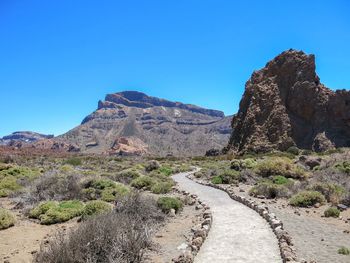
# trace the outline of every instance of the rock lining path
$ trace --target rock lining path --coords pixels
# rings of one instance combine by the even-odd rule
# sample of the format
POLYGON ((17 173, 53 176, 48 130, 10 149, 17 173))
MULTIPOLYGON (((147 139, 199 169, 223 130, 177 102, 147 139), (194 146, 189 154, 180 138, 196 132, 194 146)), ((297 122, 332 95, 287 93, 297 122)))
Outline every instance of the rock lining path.
POLYGON ((180 189, 197 195, 204 202, 210 206, 213 217, 213 224, 208 236, 195 259, 194 263, 224 263, 228 262, 237 263, 282 263, 277 239, 266 221, 258 215, 255 211, 232 199, 223 191, 207 186, 201 185, 187 178, 188 173, 181 173, 173 176, 173 178, 178 184, 180 189))

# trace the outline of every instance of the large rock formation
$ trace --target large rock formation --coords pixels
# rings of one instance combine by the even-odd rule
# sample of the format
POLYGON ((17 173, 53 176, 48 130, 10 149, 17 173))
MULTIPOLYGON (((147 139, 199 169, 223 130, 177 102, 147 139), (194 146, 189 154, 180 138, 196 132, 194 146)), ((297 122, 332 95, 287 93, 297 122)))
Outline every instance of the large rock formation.
POLYGON ((232 121, 233 132, 226 150, 237 152, 262 152, 274 149, 285 150, 291 146, 318 151, 322 151, 335 147, 350 147, 350 92, 345 90, 332 91, 319 82, 320 80, 315 71, 315 55, 308 55, 300 51, 289 50, 282 53, 268 63, 263 69, 254 72, 246 84, 245 91, 240 103, 239 111, 234 117, 232 121))
POLYGON ((63 140, 79 147, 83 152, 92 153, 105 153, 123 155, 143 155, 147 154, 164 156, 169 155, 181 156, 198 155, 204 155, 207 150, 214 148, 220 149, 227 144, 231 131, 230 123, 232 117, 225 117, 223 112, 215 110, 205 109, 197 106, 175 102, 148 96, 144 93, 133 91, 126 91, 107 95, 104 101, 99 101, 97 110, 85 118, 80 125, 60 137, 63 140))

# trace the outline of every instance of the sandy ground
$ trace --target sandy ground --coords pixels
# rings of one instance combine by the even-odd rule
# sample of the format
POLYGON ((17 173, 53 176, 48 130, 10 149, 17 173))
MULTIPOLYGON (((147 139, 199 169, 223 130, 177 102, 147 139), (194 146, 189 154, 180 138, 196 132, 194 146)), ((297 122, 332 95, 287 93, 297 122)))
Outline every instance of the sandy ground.
POLYGON ((191 228, 199 223, 199 219, 198 217, 200 213, 198 210, 195 210, 195 206, 185 206, 183 210, 179 214, 172 218, 168 218, 166 223, 158 230, 153 239, 154 245, 153 250, 147 253, 145 262, 150 263, 166 263, 171 262, 172 259, 178 257, 185 248, 186 242, 191 235, 191 228))
MULTIPOLYGON (((39 250, 41 242, 47 239, 60 229, 67 229, 77 224, 75 220, 70 221, 62 224, 58 224, 49 226, 41 225, 21 215, 18 210, 11 210, 16 216, 16 222, 15 226, 0 231, 0 262, 17 263, 27 263, 32 262, 34 253, 39 250)), ((8 210, 14 208, 8 198, 0 198, 0 205, 8 210)))
POLYGON ((200 185, 185 177, 186 173, 173 176, 174 180, 178 182, 180 188, 192 193, 196 194, 199 198, 210 206, 213 216, 213 224, 208 236, 195 259, 195 263, 210 263, 217 262, 224 263, 228 262, 243 263, 282 263, 277 240, 270 227, 265 220, 260 217, 255 211, 231 199, 225 192, 211 187, 200 185))
MULTIPOLYGON (((318 208, 295 208, 288 205, 288 201, 283 199, 273 200, 265 200, 249 197, 250 198, 268 206, 271 211, 273 212, 283 221, 285 229, 290 233, 296 248, 299 259, 304 259, 308 261, 314 261, 318 263, 328 263, 332 262, 341 263, 350 263, 350 256, 341 255, 337 253, 338 249, 342 246, 350 247, 350 210, 342 212, 340 218, 328 218, 322 217, 323 213, 329 206, 325 205, 318 208)), ((249 196, 248 193, 250 186, 240 185, 236 190, 240 195, 249 196), (239 188, 245 191, 243 192, 239 192, 239 188)))

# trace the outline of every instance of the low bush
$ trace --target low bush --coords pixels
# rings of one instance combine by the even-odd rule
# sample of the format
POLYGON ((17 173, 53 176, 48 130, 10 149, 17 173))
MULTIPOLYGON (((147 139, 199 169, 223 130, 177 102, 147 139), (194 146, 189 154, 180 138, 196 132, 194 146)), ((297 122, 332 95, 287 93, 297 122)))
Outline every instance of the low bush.
POLYGON ((293 146, 289 147, 286 151, 286 152, 294 155, 298 155, 300 151, 296 146, 293 146))
POLYGON ((84 221, 75 229, 67 233, 61 233, 52 238, 48 244, 42 244, 39 251, 35 256, 34 262, 41 263, 78 263, 89 262, 93 263, 104 262, 143 263, 145 251, 151 246, 151 233, 155 230, 158 223, 164 220, 164 218, 157 208, 156 202, 152 199, 143 197, 133 193, 118 201, 116 209, 112 212, 106 213, 91 217, 84 221))
POLYGON ((211 182, 214 184, 222 184, 223 182, 222 178, 219 176, 215 176, 211 178, 211 182))
POLYGON ((237 171, 233 170, 229 170, 225 169, 225 170, 219 172, 219 177, 221 177, 223 185, 224 184, 229 184, 238 183, 236 182, 240 181, 240 173, 237 171))
POLYGON ((151 160, 146 164, 145 169, 147 172, 151 172, 152 171, 160 168, 160 165, 158 161, 154 160, 151 160))
POLYGON ((158 170, 160 173, 166 176, 170 176, 173 172, 172 168, 168 166, 161 166, 158 170))
POLYGON ((84 183, 84 188, 82 191, 82 193, 87 200, 92 200, 101 198, 103 201, 110 202, 115 201, 117 198, 128 194, 130 191, 129 187, 126 186, 120 183, 117 183, 109 179, 92 179, 84 183))
POLYGON ((345 161, 335 164, 335 166, 334 167, 340 171, 347 174, 350 174, 350 161, 345 161))
POLYGON ((82 213, 82 219, 85 220, 91 217, 92 216, 94 216, 109 212, 112 210, 112 206, 108 203, 100 200, 94 200, 86 203, 82 213))
POLYGON ((157 194, 164 194, 170 192, 172 188, 173 184, 174 183, 168 182, 159 182, 155 184, 151 187, 151 192, 157 194))
POLYGON ((149 176, 142 176, 140 177, 135 179, 131 181, 131 186, 136 187, 134 188, 140 189, 144 188, 149 189, 155 182, 155 180, 149 176))
POLYGON ((39 206, 33 209, 29 212, 30 217, 34 218, 39 219, 41 224, 45 224, 46 225, 64 222, 69 220, 82 214, 84 209, 84 205, 81 201, 73 200, 68 201, 56 202, 49 201, 39 204, 39 206))
POLYGON ((308 188, 311 190, 317 191, 323 194, 328 202, 330 202, 334 204, 338 204, 340 201, 345 195, 346 194, 346 190, 342 187, 339 185, 331 183, 317 183, 308 188))
POLYGON ((338 254, 345 255, 349 255, 350 253, 350 249, 346 247, 342 246, 344 247, 339 248, 338 250, 338 254))
POLYGON ((34 181, 31 186, 28 194, 24 198, 24 202, 31 204, 34 204, 42 201, 51 200, 55 200, 59 201, 64 200, 80 199, 82 195, 81 193, 82 187, 80 183, 80 174, 72 174, 66 175, 58 174, 57 171, 52 171, 45 174, 34 181))
POLYGON ((76 157, 71 157, 73 158, 66 159, 64 163, 67 164, 74 166, 77 166, 82 165, 82 161, 81 159, 76 157))
POLYGON ((335 207, 331 207, 327 209, 327 211, 326 209, 324 213, 325 217, 331 217, 338 218, 340 214, 340 211, 335 207))
POLYGON ((180 199, 173 197, 160 197, 157 202, 158 206, 163 212, 167 213, 172 209, 174 209, 176 213, 181 209, 182 209, 183 205, 182 201, 180 199))
POLYGON ((37 169, 31 169, 26 167, 7 165, 3 165, 1 170, 0 171, 0 197, 5 197, 11 194, 19 191, 22 187, 27 185, 38 177, 41 173, 41 171, 37 169))
POLYGON ((271 199, 275 198, 286 197, 288 194, 288 190, 285 186, 277 184, 275 184, 271 182, 260 182, 249 191, 249 194, 256 197, 259 196, 263 196, 266 198, 271 199))
POLYGON ((138 171, 131 169, 126 169, 122 171, 111 177, 114 180, 125 184, 129 184, 132 180, 137 178, 141 176, 141 175, 138 171))
POLYGON ((230 168, 234 170, 239 171, 246 169, 251 169, 255 167, 257 163, 255 159, 253 158, 248 158, 244 159, 235 159, 231 161, 230 168))
POLYGON ((41 215, 45 214, 47 211, 58 206, 58 202, 54 201, 46 201, 48 202, 43 202, 41 203, 29 212, 29 216, 32 218, 34 218, 39 219, 41 215))
POLYGON ((304 179, 307 175, 306 171, 304 170, 300 167, 293 163, 293 161, 287 158, 275 157, 277 158, 269 158, 265 160, 259 162, 256 166, 256 171, 260 176, 267 177, 279 175, 289 178, 300 179, 304 179))
POLYGON ((275 184, 279 185, 283 185, 290 184, 291 182, 291 180, 283 176, 277 175, 279 176, 276 176, 272 177, 272 182, 275 184))
POLYGON ((289 202, 292 206, 305 207, 312 206, 316 204, 317 203, 324 204, 326 201, 325 197, 319 192, 315 191, 303 191, 295 195, 291 198, 289 202))
POLYGON ((110 202, 114 201, 119 197, 127 195, 130 191, 130 189, 126 186, 122 184, 116 183, 113 187, 109 187, 102 190, 101 194, 101 198, 103 201, 110 202))
POLYGON ((14 225, 15 223, 15 218, 10 211, 6 210, 7 209, 0 208, 0 230, 6 229, 14 225))

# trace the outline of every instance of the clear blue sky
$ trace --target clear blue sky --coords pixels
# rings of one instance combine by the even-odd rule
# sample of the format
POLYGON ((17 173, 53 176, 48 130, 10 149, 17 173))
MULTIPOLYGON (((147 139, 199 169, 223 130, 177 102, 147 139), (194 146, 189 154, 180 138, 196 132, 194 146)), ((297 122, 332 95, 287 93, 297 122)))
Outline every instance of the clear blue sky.
POLYGON ((263 67, 267 61, 284 50, 293 48, 316 54, 317 70, 322 82, 332 89, 350 88, 350 1, 330 0, 251 1, 217 0, 151 0, 135 1, 41 0, 0 0, 0 136, 19 130, 30 130, 58 135, 78 125, 85 116, 96 109, 98 100, 104 98, 105 94, 125 90, 139 90, 155 96, 221 110, 228 114, 236 113, 246 81, 254 70, 263 67))

